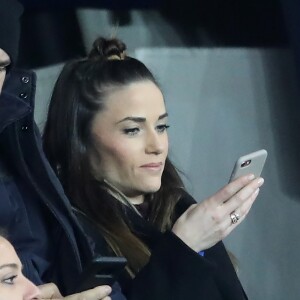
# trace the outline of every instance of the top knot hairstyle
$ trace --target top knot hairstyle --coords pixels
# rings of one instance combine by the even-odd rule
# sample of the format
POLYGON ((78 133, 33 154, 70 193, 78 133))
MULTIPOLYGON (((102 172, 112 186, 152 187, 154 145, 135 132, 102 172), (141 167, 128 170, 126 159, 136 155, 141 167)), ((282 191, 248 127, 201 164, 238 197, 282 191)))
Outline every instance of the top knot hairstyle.
MULTIPOLYGON (((141 61, 126 55, 126 45, 118 39, 106 39, 101 37, 96 40, 90 53, 87 57, 71 61, 65 65, 56 82, 50 102, 48 116, 44 132, 44 150, 49 161, 62 183, 66 193, 73 205, 77 207, 96 223, 99 230, 113 250, 118 255, 127 257, 130 275, 134 276, 147 262, 151 253, 146 245, 131 231, 130 226, 124 215, 124 208, 118 199, 113 200, 102 197, 103 191, 103 182, 100 174, 95 175, 91 160, 96 151, 91 132, 92 123, 95 117, 103 108, 108 94, 113 90, 124 87, 132 83, 143 81, 150 81, 159 86, 151 72, 141 61)), ((175 168, 167 158, 162 176, 162 182, 160 190, 155 193, 146 196, 145 201, 149 201, 149 221, 161 232, 171 228, 176 204, 182 193, 183 184, 175 168)))
POLYGON ((88 56, 89 59, 94 60, 100 59, 115 60, 124 60, 126 56, 125 49, 126 51, 126 45, 121 41, 117 39, 112 39, 108 40, 104 38, 101 37, 94 41, 92 49, 88 56))

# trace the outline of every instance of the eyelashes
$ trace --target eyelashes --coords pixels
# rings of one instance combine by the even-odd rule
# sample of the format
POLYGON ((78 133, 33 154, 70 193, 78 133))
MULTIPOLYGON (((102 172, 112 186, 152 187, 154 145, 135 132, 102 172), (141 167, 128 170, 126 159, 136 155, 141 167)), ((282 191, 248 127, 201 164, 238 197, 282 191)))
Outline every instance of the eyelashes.
POLYGON ((139 133, 140 129, 137 127, 133 128, 129 128, 123 129, 124 134, 131 136, 133 136, 139 133))
POLYGON ((164 125, 158 125, 156 128, 156 130, 160 133, 161 133, 167 130, 170 126, 166 124, 162 124, 164 125))
POLYGON ((9 284, 9 285, 13 285, 15 280, 17 277, 17 275, 12 275, 14 276, 11 276, 2 280, 2 283, 9 284))
MULTIPOLYGON (((123 129, 123 132, 125 135, 134 136, 140 133, 143 129, 139 127, 133 127, 131 128, 127 128, 123 129)), ((162 133, 166 131, 170 126, 166 124, 162 124, 155 127, 155 128, 158 133, 162 133)))

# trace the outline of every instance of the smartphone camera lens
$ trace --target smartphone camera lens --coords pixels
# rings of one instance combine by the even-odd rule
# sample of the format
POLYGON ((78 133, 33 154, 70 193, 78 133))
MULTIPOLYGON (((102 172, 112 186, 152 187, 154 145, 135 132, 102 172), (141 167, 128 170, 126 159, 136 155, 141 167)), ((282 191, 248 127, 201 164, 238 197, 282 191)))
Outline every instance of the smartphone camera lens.
POLYGON ((244 161, 241 165, 241 167, 245 167, 249 165, 251 162, 251 160, 248 160, 244 161))

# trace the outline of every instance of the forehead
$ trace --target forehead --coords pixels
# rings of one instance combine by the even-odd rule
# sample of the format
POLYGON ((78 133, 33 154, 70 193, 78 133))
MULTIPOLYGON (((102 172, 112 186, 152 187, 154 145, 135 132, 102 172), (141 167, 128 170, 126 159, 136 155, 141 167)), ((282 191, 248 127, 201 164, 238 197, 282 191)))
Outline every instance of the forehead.
POLYGON ((16 253, 13 247, 7 240, 2 237, 0 237, 0 254, 1 252, 0 259, 0 266, 4 264, 11 263, 21 264, 20 263, 19 258, 18 258, 16 253))
POLYGON ((104 113, 112 113, 120 115, 147 114, 155 113, 161 114, 165 113, 165 105, 163 96, 161 90, 153 82, 149 81, 143 81, 139 82, 135 82, 120 88, 114 89, 108 92, 105 103, 104 113))

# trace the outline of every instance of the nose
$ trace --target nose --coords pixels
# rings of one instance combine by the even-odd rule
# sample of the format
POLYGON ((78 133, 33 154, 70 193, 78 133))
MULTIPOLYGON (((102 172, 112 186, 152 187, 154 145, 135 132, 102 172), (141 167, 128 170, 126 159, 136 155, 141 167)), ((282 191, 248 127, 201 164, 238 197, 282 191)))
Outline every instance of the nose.
POLYGON ((146 149, 145 149, 147 154, 153 154, 158 155, 164 152, 168 144, 168 139, 166 133, 162 134, 157 132, 153 130, 147 134, 146 149))
POLYGON ((24 289, 24 295, 23 299, 26 300, 41 299, 39 298, 40 294, 39 288, 30 281, 25 277, 24 278, 24 283, 23 281, 24 289))

